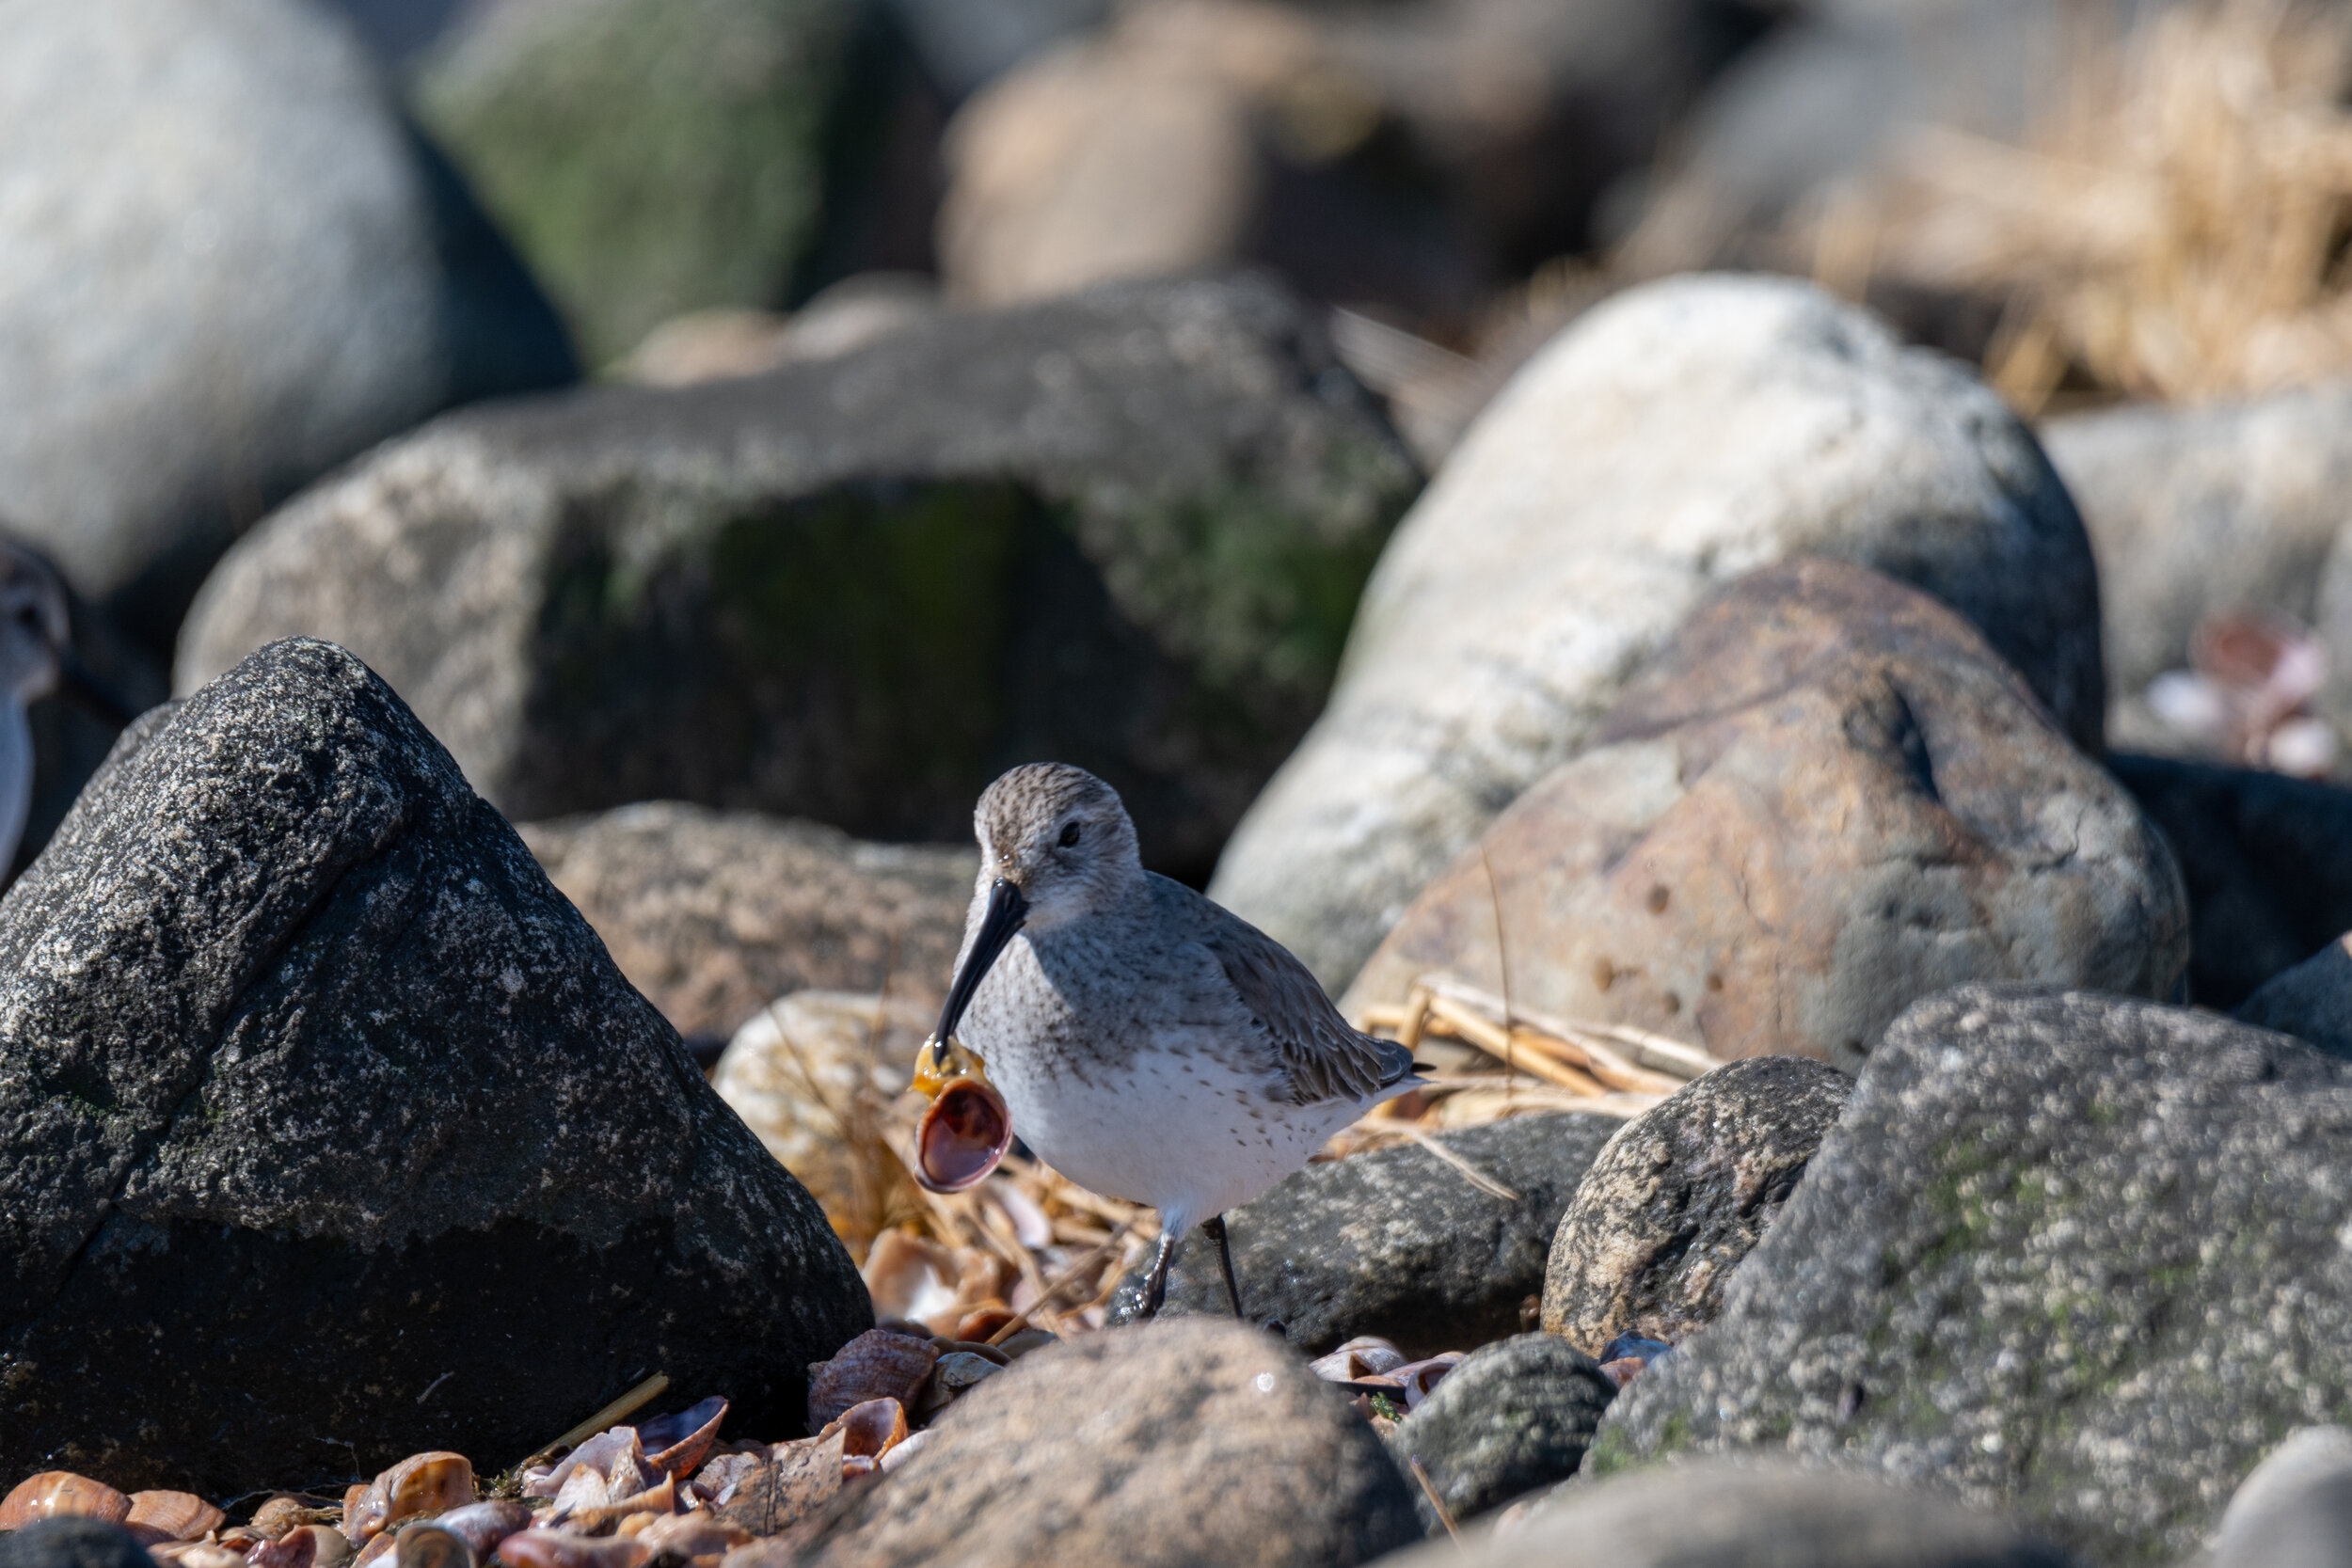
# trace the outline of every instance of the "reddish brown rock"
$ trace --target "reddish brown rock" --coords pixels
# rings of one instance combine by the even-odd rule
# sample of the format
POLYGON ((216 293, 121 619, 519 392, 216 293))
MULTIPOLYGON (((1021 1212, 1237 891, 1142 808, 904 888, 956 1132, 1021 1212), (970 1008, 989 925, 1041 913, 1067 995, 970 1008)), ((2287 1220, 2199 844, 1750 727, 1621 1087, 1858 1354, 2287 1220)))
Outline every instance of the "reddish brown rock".
POLYGON ((1956 613, 1887 578, 1843 563, 1799 560, 1756 572, 1702 604, 1598 730, 1594 747, 1533 786, 1419 896, 1348 992, 1349 1006, 1401 1000, 1417 974, 1446 970, 1539 1011, 1638 1025, 1703 1044, 1720 1056, 1802 1053, 1853 1070, 1895 1015, 1918 997, 1969 980, 2037 981, 2160 998, 2171 996, 2187 960, 2187 903, 2172 855, 2124 790, 2066 739, 2025 684, 1956 613))

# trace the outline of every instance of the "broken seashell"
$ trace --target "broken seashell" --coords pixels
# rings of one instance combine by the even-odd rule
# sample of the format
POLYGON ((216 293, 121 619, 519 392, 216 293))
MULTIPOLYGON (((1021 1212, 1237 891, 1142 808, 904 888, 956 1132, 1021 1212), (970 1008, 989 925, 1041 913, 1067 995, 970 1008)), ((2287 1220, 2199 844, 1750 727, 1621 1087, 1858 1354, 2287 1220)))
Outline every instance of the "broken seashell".
POLYGON ((612 1497, 601 1506, 587 1508, 566 1514, 559 1505, 549 1522, 584 1533, 601 1533, 637 1513, 660 1515, 674 1513, 676 1508, 676 1479, 664 1474, 651 1486, 637 1493, 612 1497))
POLYGON ((640 1539, 625 1537, 595 1538, 565 1530, 534 1528, 504 1538, 498 1548, 497 1560, 510 1568, 640 1568, 652 1555, 651 1549, 640 1539))
POLYGON ((1647 1362, 1637 1356, 1626 1356, 1598 1364, 1598 1370, 1620 1392, 1645 1369, 1647 1362))
POLYGON ((433 1521, 418 1520, 405 1524, 397 1533, 394 1559, 397 1568, 477 1568, 476 1557, 470 1545, 454 1532, 433 1521))
POLYGON ((290 1531, 278 1541, 260 1543, 246 1555, 250 1568, 315 1568, 318 1541, 306 1530, 290 1531))
POLYGON ((356 1542, 367 1542, 390 1527, 410 1518, 439 1513, 473 1501, 474 1477, 469 1461, 462 1454, 438 1449, 412 1455, 378 1476, 360 1498, 356 1513, 347 1505, 344 1533, 356 1542))
POLYGON ((1408 1410, 1416 1407, 1447 1373, 1464 1358, 1463 1353, 1445 1353, 1438 1355, 1393 1369, 1383 1376, 1398 1383, 1403 1387, 1405 1407, 1408 1410))
POLYGON ((689 1482, 689 1494, 698 1502, 707 1507, 723 1506, 732 1499, 744 1478, 765 1462, 764 1455, 736 1452, 715 1456, 708 1460, 689 1482))
POLYGON ((642 1449, 654 1467, 680 1477, 692 1473, 711 1448, 729 1407, 726 1398, 715 1395, 677 1414, 644 1423, 637 1430, 642 1449))
POLYGON ((908 1436, 910 1431, 902 1403, 893 1397, 866 1401, 845 1411, 837 1422, 843 1440, 842 1466, 844 1477, 873 1472, 883 1455, 908 1436))
POLYGON ((380 1532, 370 1540, 365 1546, 359 1548, 352 1563, 352 1568, 369 1568, 380 1559, 390 1556, 396 1544, 396 1532, 380 1532))
POLYGON ((532 1515, 529 1506, 512 1499, 492 1499, 467 1505, 437 1517, 435 1523, 457 1535, 479 1561, 490 1559, 498 1544, 507 1536, 531 1527, 532 1515))
POLYGON ((927 1098, 935 1099, 950 1082, 968 1077, 985 1078, 985 1064, 978 1054, 953 1038, 944 1043, 934 1035, 926 1038, 917 1053, 910 1087, 927 1098))
POLYGON ((632 1492, 651 1483, 655 1471, 644 1460, 638 1430, 621 1425, 591 1437, 548 1469, 533 1475, 521 1488, 527 1497, 557 1497, 577 1474, 584 1470, 599 1478, 608 1477, 617 1460, 633 1455, 635 1459, 633 1473, 643 1478, 627 1488, 632 1492))
POLYGON ((1391 1341, 1377 1336, 1361 1336, 1347 1340, 1328 1354, 1311 1362, 1309 1369, 1320 1377, 1332 1382, 1354 1382, 1392 1371, 1406 1365, 1409 1359, 1391 1341))
POLYGON ((754 1539, 750 1532, 738 1525, 699 1513, 657 1518, 638 1537, 658 1557, 682 1559, 715 1558, 754 1539))
POLYGON ((959 1341, 986 1343, 988 1338, 1015 1318, 1014 1310, 1003 1302, 991 1300, 963 1314, 958 1323, 952 1339, 959 1341))
POLYGON ((342 1568, 354 1559, 355 1551, 347 1539, 338 1530, 326 1526, 313 1524, 296 1527, 281 1540, 297 1535, 308 1537, 312 1544, 311 1568, 342 1568))
POLYGON ((1001 1210, 1009 1223, 1020 1244, 1033 1252, 1041 1251, 1054 1243, 1055 1236, 1051 1221, 1035 1199, 1009 1180, 1000 1179, 992 1181, 982 1190, 984 1198, 1001 1210))
POLYGON ((909 1403, 939 1357, 929 1339, 918 1339, 881 1330, 870 1330, 850 1340, 830 1361, 811 1364, 807 1418, 814 1429, 826 1426, 854 1405, 884 1398, 909 1403))
POLYGON ((115 1524, 123 1523, 131 1509, 130 1499, 116 1489, 72 1472, 53 1471, 37 1474, 11 1490, 0 1503, 0 1530, 13 1530, 49 1517, 71 1515, 93 1518, 115 1524))
POLYGON ((124 1526, 146 1545, 196 1541, 226 1524, 225 1513, 191 1493, 173 1491, 143 1491, 130 1495, 124 1526))
POLYGON ((978 1076, 949 1079, 924 1113, 916 1132, 915 1178, 920 1185, 933 1193, 951 1194, 970 1190, 993 1172, 1011 1145, 1013 1132, 1009 1110, 994 1087, 978 1076))

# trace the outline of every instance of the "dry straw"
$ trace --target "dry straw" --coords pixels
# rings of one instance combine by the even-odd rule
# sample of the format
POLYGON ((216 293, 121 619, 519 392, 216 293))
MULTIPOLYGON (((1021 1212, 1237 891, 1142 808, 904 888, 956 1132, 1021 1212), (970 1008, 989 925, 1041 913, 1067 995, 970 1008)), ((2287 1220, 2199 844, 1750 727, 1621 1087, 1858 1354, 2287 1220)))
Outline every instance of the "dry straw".
POLYGON ((1945 130, 1924 133, 1872 190, 1831 202, 1810 234, 1817 277, 1857 296, 1873 276, 1998 299, 2004 313, 1985 358, 1989 379, 2025 413, 2039 412, 2061 388, 2179 402, 2265 392, 2352 372, 2352 273, 2344 245, 2352 227, 2352 119, 2344 103, 2352 80, 2352 15, 2289 0, 2215 0, 2167 11, 2126 36, 2079 47, 2058 111, 2028 144, 2016 147, 1945 130))

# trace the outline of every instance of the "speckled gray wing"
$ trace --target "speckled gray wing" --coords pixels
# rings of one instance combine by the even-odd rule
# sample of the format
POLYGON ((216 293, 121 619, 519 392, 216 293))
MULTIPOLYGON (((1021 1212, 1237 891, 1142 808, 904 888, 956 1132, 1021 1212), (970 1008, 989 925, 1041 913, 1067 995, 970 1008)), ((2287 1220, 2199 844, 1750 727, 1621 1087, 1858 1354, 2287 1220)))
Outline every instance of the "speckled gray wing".
POLYGON ((1401 1046, 1360 1034, 1350 1026, 1304 965, 1275 941, 1213 903, 1200 898, 1198 940, 1214 954, 1252 1022, 1277 1054, 1295 1102, 1303 1105, 1340 1099, 1362 1100, 1407 1076, 1414 1069, 1410 1053, 1401 1046))

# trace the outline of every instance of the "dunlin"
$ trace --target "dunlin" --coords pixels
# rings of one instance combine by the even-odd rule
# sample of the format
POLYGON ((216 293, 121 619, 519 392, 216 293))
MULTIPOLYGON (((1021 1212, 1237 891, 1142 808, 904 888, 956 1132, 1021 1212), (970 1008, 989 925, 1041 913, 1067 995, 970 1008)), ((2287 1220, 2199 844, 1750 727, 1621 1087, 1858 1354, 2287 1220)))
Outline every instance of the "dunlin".
POLYGON ((1141 868, 1135 829, 1115 790, 1088 772, 1063 764, 1031 764, 1005 773, 978 800, 974 827, 984 857, 954 978, 935 1037, 956 1036, 983 1060, 1022 1139, 1058 1172, 1100 1194, 1152 1206, 1163 1225, 1144 1297, 1145 1317, 1159 1309, 1175 1243, 1197 1221, 1215 1238, 1236 1317, 1244 1315, 1222 1217, 1305 1163, 1333 1132, 1418 1083, 1408 1051, 1352 1029, 1302 964, 1273 940, 1184 885, 1141 868))

